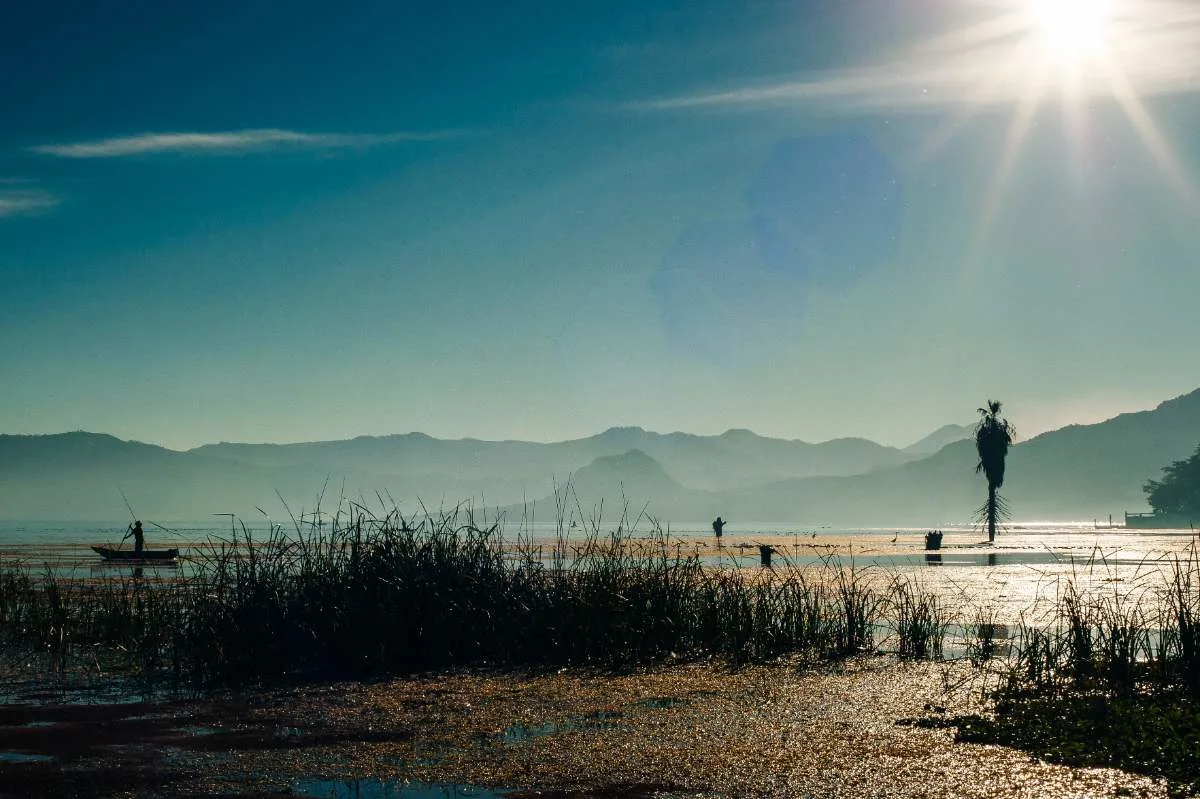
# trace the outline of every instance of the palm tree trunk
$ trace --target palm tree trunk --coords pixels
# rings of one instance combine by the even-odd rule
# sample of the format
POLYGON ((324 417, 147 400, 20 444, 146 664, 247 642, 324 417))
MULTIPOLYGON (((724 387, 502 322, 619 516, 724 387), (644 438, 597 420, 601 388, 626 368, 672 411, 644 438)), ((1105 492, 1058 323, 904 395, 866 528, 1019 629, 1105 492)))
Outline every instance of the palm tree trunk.
POLYGON ((986 513, 988 529, 988 537, 989 543, 994 543, 998 513, 997 492, 997 488, 993 483, 989 482, 988 489, 988 497, 986 509, 986 513))

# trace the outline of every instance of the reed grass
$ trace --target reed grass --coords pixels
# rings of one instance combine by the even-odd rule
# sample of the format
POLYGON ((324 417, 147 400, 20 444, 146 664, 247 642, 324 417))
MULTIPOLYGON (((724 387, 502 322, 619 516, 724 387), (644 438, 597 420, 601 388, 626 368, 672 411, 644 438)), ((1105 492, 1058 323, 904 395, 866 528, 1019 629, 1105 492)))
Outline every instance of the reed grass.
POLYGON ((738 665, 792 654, 810 659, 839 658, 872 649, 883 600, 856 569, 828 563, 829 577, 811 580, 795 568, 746 570, 707 566, 656 525, 638 535, 624 513, 612 532, 604 532, 598 514, 575 533, 560 522, 558 538, 547 547, 524 537, 506 541, 502 528, 460 507, 411 519, 396 511, 376 514, 349 504, 331 519, 296 521, 290 531, 273 524, 264 534, 240 525, 192 554, 188 576, 170 580, 64 580, 49 572, 39 576, 17 567, 0 570, 0 647, 43 653, 47 670, 126 668, 148 678, 168 676, 193 685, 248 684, 284 677, 358 677, 464 666, 580 666, 619 668, 670 660, 718 657, 738 665))
POLYGON ((1152 683, 1200 691, 1200 573, 1194 551, 1176 561, 1171 582, 1158 588, 1153 606, 1118 596, 1083 595, 1069 582, 1058 598, 1053 624, 1022 624, 1010 642, 992 610, 976 609, 973 618, 957 618, 941 598, 908 577, 891 578, 832 558, 817 569, 796 568, 784 558, 777 568, 741 569, 704 563, 652 521, 623 511, 609 530, 598 511, 588 516, 560 505, 557 538, 540 544, 521 532, 507 539, 503 526, 462 507, 410 516, 345 502, 334 515, 315 514, 257 532, 240 523, 192 552, 187 574, 167 579, 73 580, 11 564, 0 569, 0 654, 36 654, 50 673, 76 669, 131 672, 146 680, 170 679, 186 685, 245 685, 283 678, 369 677, 455 667, 592 667, 613 669, 685 659, 718 658, 735 665, 789 656, 815 662, 889 649, 906 658, 944 658, 947 629, 955 623, 966 632, 965 656, 978 666, 1001 659, 1006 685, 1041 690, 1085 689, 1129 693, 1152 683))
POLYGON ((943 654, 943 645, 949 621, 937 595, 908 579, 895 578, 887 597, 898 640, 897 651, 901 657, 920 659, 940 659, 943 654))
POLYGON ((1165 581, 1136 586, 1134 591, 1083 593, 1069 580, 1058 598, 1054 624, 1022 625, 1013 645, 1013 656, 1002 665, 1002 680, 994 695, 994 714, 958 718, 958 740, 1018 747, 1050 761, 1076 766, 1113 767, 1164 778, 1170 796, 1200 796, 1200 760, 1196 756, 1196 742, 1200 733, 1200 683, 1197 659, 1197 622, 1200 617, 1200 565, 1194 545, 1172 562, 1165 581))
POLYGON ((1182 690, 1194 696, 1200 693, 1200 563, 1195 542, 1188 550, 1173 559, 1165 581, 1140 585, 1135 590, 1083 593, 1072 579, 1066 582, 1055 606, 1052 624, 1023 624, 1013 641, 1013 656, 1006 666, 1006 691, 1013 693, 1083 692, 1125 696, 1146 691, 1182 690))

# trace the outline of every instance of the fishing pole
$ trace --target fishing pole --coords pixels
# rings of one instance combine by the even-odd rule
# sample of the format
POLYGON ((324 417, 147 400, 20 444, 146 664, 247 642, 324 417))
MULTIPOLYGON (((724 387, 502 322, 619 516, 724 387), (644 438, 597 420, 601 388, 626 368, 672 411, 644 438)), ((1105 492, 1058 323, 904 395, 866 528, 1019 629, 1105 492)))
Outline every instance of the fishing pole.
POLYGON ((121 495, 125 505, 133 521, 136 521, 136 515, 133 510, 127 498, 122 489, 118 486, 118 490, 121 495))
MULTIPOLYGON (((122 489, 118 486, 118 490, 133 521, 137 521, 136 516, 127 498, 122 489)), ((127 532, 121 540, 123 542, 129 538, 132 534, 133 526, 132 528, 132 522, 127 528, 127 532)))
POLYGON ((175 530, 164 526, 149 519, 148 523, 153 526, 159 529, 172 535, 179 536, 183 534, 182 531, 175 530))
MULTIPOLYGON (((131 518, 134 522, 138 521, 136 515, 122 489, 118 488, 126 507, 130 514, 131 518)), ((170 534, 178 536, 180 532, 166 527, 152 520, 148 520, 149 524, 170 534)), ((132 524, 128 529, 126 534, 122 539, 123 542, 132 535, 132 524)))

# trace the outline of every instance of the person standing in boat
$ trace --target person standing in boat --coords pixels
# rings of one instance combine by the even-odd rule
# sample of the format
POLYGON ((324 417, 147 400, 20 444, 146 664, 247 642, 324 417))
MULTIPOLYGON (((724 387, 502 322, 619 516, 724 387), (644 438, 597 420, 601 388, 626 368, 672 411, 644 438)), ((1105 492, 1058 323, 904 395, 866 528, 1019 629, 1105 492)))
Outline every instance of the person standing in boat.
POLYGON ((134 540, 134 552, 141 553, 144 549, 144 533, 141 520, 135 522, 130 527, 126 537, 133 536, 134 540))

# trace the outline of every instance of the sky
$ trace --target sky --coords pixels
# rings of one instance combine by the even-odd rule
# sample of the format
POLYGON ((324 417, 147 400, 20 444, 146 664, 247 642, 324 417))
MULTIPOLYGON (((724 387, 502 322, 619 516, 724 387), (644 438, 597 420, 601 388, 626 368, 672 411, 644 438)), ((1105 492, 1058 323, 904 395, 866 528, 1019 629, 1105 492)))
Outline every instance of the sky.
POLYGON ((548 2, 127 2, 9 4, 0 14, 0 433, 46 433, 85 429, 180 449, 214 441, 308 441, 416 431, 452 438, 563 440, 622 425, 710 434, 734 428, 811 441, 858 435, 902 447, 945 423, 969 423, 987 399, 999 399, 1022 435, 1144 408, 1200 386, 1194 343, 1199 339, 1200 6, 1167 0, 616 0, 603 4, 548 2))

